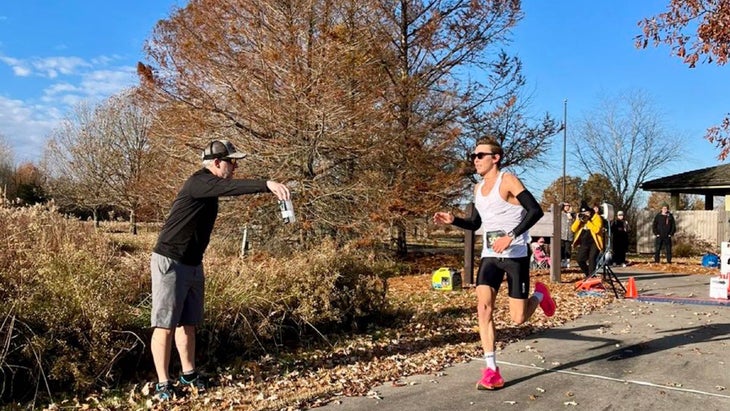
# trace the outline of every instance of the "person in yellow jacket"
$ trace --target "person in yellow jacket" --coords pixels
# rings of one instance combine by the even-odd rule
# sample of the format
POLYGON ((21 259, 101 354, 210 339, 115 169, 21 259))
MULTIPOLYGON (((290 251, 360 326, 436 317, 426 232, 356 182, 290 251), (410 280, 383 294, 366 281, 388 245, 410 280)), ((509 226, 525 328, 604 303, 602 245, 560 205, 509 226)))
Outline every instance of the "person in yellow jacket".
POLYGON ((584 201, 581 201, 580 211, 572 225, 571 229, 574 234, 573 247, 577 249, 577 261, 586 278, 596 271, 597 257, 604 247, 603 240, 603 219, 599 214, 584 201))

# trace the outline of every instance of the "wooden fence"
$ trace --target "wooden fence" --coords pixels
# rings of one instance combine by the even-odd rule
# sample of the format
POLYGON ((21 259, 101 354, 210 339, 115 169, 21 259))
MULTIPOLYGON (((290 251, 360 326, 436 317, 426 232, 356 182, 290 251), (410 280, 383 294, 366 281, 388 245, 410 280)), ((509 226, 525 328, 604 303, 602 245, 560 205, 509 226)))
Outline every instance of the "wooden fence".
MULTIPOLYGON (((710 243, 719 251, 720 246, 723 241, 730 241, 730 224, 728 220, 730 213, 724 210, 683 210, 673 212, 677 227, 677 234, 696 238, 710 243)), ((636 251, 641 254, 654 253, 654 236, 652 232, 652 223, 657 212, 652 210, 642 210, 635 216, 627 215, 629 221, 634 217, 636 224, 636 251)), ((553 223, 552 212, 546 212, 544 217, 530 230, 530 235, 535 239, 539 237, 552 237, 553 223)))
MULTIPOLYGON (((730 241, 730 224, 728 221, 728 212, 724 210, 682 210, 672 212, 676 222, 677 230, 677 234, 682 235, 694 235, 697 239, 706 241, 715 246, 718 252, 722 241, 730 241)), ((636 237, 637 241, 636 248, 638 253, 654 253, 654 236, 652 232, 652 226, 653 220, 657 212, 650 210, 642 210, 635 216, 637 234, 636 237)), ((631 215, 626 217, 630 219, 631 215)))

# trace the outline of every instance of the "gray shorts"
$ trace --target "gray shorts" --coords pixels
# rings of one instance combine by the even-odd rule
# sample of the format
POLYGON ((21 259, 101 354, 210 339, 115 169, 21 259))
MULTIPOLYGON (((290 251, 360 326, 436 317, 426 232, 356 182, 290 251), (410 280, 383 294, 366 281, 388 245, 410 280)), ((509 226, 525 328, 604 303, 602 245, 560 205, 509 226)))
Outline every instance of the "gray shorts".
POLYGON ((151 269, 152 295, 151 326, 170 329, 185 325, 197 325, 202 322, 204 307, 204 286, 205 278, 202 264, 197 266, 186 265, 172 259, 152 252, 150 265, 151 269))

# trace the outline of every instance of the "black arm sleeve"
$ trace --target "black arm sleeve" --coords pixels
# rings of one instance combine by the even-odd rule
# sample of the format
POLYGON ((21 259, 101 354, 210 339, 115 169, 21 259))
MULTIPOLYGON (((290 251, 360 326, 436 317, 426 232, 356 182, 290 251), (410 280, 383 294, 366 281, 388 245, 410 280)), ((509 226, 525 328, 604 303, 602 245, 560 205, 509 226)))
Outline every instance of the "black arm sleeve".
POLYGON ((533 225, 543 217, 544 213, 531 193, 527 190, 523 190, 520 194, 517 195, 517 198, 520 203, 527 211, 522 220, 513 230, 514 235, 518 236, 529 230, 533 225))
POLYGON ((191 183, 189 189, 190 195, 194 198, 206 198, 226 196, 236 196, 245 194, 262 193, 269 192, 267 185, 267 180, 239 179, 226 179, 218 177, 209 173, 200 173, 195 175, 190 179, 191 183))
POLYGON ((478 212, 472 202, 469 206, 471 209, 471 215, 467 218, 461 218, 454 216, 454 220, 451 224, 463 229, 475 231, 481 227, 481 219, 478 212))

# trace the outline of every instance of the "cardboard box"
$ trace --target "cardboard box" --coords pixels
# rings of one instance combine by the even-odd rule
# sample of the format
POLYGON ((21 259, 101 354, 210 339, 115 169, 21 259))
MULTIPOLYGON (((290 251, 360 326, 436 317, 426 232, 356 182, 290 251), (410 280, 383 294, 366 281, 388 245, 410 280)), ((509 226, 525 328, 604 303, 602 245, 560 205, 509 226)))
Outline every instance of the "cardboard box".
POLYGON ((709 292, 711 298, 728 299, 728 286, 729 280, 725 278, 717 277, 712 277, 710 280, 710 294, 709 292))

